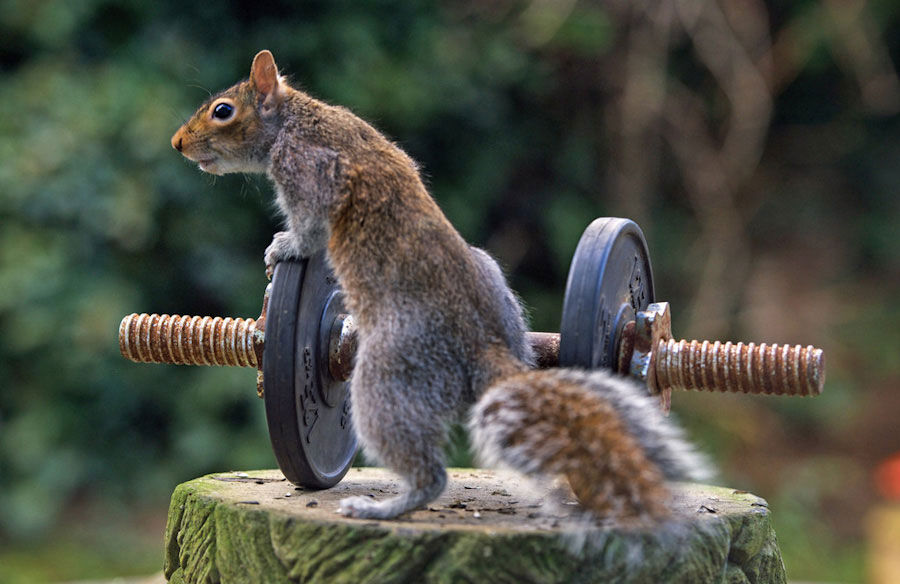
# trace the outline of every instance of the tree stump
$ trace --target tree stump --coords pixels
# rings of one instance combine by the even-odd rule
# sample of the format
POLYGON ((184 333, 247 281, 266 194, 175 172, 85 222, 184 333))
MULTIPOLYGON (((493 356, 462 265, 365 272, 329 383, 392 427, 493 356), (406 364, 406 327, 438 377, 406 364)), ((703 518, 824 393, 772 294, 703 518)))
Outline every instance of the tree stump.
POLYGON ((559 490, 542 492, 517 475, 493 471, 451 469, 449 485, 443 496, 426 508, 390 521, 347 519, 336 512, 341 497, 367 495, 380 499, 397 493, 401 486, 398 479, 383 469, 356 468, 331 490, 316 491, 294 487, 277 471, 230 472, 206 476, 177 486, 171 501, 166 532, 165 574, 170 583, 263 582, 381 583, 424 582, 524 583, 533 582, 598 582, 785 583, 784 568, 766 501, 751 494, 727 488, 681 483, 671 484, 673 513, 682 527, 642 532, 612 526, 571 529, 574 502, 563 499, 551 507, 548 500, 559 497, 559 490))

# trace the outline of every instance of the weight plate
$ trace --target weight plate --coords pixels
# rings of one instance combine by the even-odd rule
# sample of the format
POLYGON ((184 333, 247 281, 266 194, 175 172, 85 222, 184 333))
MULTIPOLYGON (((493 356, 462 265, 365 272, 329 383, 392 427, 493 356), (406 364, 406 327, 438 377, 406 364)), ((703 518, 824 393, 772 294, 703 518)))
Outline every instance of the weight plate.
POLYGON ((264 399, 270 438, 278 465, 288 480, 295 484, 312 488, 328 488, 338 483, 350 468, 357 449, 357 439, 351 425, 349 383, 332 380, 328 367, 328 341, 334 318, 343 311, 342 296, 335 277, 331 274, 323 253, 318 253, 308 260, 277 263, 274 271, 266 319, 266 340, 263 359, 264 399))
POLYGON ((636 313, 655 301, 652 272, 646 241, 639 227, 631 220, 619 218, 598 218, 591 223, 582 235, 573 258, 567 280, 560 331, 559 365, 563 367, 615 369, 620 338, 625 324, 635 319, 636 313))

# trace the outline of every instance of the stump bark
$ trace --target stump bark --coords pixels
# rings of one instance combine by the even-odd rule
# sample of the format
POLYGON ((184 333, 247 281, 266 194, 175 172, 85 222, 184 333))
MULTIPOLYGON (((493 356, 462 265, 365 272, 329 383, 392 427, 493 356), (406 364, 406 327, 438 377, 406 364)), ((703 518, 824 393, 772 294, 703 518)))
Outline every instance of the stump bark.
POLYGON ((340 498, 365 494, 380 499, 397 493, 402 485, 392 474, 377 468, 352 469, 338 486, 322 491, 306 490, 293 486, 277 471, 230 472, 205 476, 178 486, 172 497, 166 531, 165 574, 170 583, 262 582, 385 583, 424 582, 526 583, 535 582, 667 582, 778 583, 787 581, 766 501, 751 494, 726 488, 684 483, 672 484, 671 508, 679 526, 642 532, 614 526, 573 528, 576 505, 555 491, 538 489, 517 475, 483 470, 451 470, 449 485, 443 496, 426 508, 387 522, 344 518, 336 512, 340 498))

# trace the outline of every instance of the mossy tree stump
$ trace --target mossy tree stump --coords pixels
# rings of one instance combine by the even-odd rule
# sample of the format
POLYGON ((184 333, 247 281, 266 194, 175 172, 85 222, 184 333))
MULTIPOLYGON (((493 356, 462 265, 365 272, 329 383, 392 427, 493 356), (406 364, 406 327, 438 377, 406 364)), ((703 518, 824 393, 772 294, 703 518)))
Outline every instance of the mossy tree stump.
POLYGON ((400 489, 400 481, 382 469, 352 469, 338 486, 321 492, 296 488, 277 471, 233 472, 206 476, 180 485, 173 493, 166 532, 165 574, 171 583, 266 582, 380 583, 385 582, 509 582, 519 584, 531 582, 721 582, 731 584, 785 582, 784 568, 766 502, 751 494, 726 488, 689 484, 673 484, 672 511, 685 527, 667 535, 637 533, 614 527, 586 530, 588 543, 578 546, 564 533, 572 524, 565 515, 575 505, 544 506, 553 493, 540 493, 516 475, 480 470, 451 470, 449 488, 432 506, 391 521, 352 520, 335 513, 340 499, 351 495, 390 496, 400 489))

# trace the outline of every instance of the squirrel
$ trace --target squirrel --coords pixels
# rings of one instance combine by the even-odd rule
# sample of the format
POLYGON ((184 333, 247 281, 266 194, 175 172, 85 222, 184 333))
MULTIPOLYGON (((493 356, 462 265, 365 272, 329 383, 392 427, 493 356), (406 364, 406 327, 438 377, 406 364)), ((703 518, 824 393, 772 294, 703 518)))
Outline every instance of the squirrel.
POLYGON ((324 249, 358 327, 359 345, 350 382, 352 421, 365 453, 403 478, 405 491, 379 502, 362 496, 342 499, 339 512, 350 517, 388 519, 423 506, 441 495, 447 480, 443 451, 450 423, 470 414, 468 425, 477 457, 484 463, 505 465, 536 478, 565 476, 586 513, 601 520, 654 521, 668 518, 666 480, 705 479, 708 465, 640 385, 612 373, 566 369, 534 370, 523 308, 492 256, 466 243, 426 190, 415 162, 404 151, 346 108, 328 105, 295 88, 279 73, 272 54, 264 49, 254 57, 249 78, 208 99, 172 137, 172 146, 207 173, 265 173, 271 180, 288 229, 276 234, 264 254, 268 275, 278 261, 303 258, 324 249))

